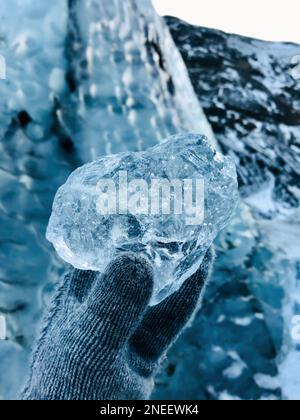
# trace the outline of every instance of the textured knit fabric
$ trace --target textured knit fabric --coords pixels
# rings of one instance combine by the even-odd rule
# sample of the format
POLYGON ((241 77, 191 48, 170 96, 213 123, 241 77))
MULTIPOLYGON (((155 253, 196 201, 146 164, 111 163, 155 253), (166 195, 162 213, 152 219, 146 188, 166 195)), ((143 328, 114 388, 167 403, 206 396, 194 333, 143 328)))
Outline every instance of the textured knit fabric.
POLYGON ((154 385, 154 376, 169 347, 188 323, 198 307, 204 287, 210 275, 214 254, 212 248, 207 254, 198 272, 185 282, 181 289, 153 308, 148 306, 153 290, 153 272, 147 261, 132 254, 123 255, 111 263, 103 275, 94 272, 75 270, 67 276, 55 295, 33 354, 30 374, 22 395, 23 400, 114 400, 123 399, 132 400, 149 398, 154 385))

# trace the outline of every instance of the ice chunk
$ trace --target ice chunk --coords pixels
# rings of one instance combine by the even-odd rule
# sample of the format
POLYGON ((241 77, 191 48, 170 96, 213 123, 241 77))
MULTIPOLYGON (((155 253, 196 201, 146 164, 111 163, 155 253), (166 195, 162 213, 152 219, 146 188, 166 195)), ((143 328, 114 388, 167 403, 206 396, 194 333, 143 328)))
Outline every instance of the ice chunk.
POLYGON ((156 303, 180 287, 184 280, 196 271, 209 247, 220 230, 226 226, 234 212, 238 198, 237 179, 235 165, 230 157, 225 157, 215 151, 204 136, 193 134, 180 134, 166 139, 160 144, 144 152, 124 153, 103 157, 76 170, 59 190, 54 201, 53 210, 47 232, 47 237, 62 258, 77 268, 103 271, 111 259, 121 252, 132 251, 148 258, 154 266, 155 278, 155 291, 152 303, 156 303))

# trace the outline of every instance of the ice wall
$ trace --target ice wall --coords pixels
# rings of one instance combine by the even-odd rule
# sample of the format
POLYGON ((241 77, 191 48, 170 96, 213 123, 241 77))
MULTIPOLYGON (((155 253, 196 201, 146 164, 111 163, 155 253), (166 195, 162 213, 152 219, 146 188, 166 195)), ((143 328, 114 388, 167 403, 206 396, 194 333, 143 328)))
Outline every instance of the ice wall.
POLYGON ((179 131, 202 132, 212 139, 212 133, 190 83, 185 66, 164 22, 156 14, 149 0, 136 1, 130 0, 125 1, 117 0, 104 1, 94 0, 87 1, 71 0, 70 5, 69 33, 67 46, 68 66, 68 80, 72 91, 65 104, 62 115, 63 121, 70 132, 83 160, 93 159, 102 154, 119 152, 125 150, 140 150, 153 145, 163 138, 179 131))
POLYGON ((49 1, 10 1, 2 0, 0 6, 0 54, 5 57, 7 66, 7 79, 0 81, 0 313, 6 317, 7 325, 7 341, 0 341, 0 398, 15 398, 25 375, 28 354, 36 331, 36 324, 40 318, 51 283, 56 281, 62 268, 44 239, 45 229, 49 214, 53 195, 58 186, 64 181, 72 167, 65 146, 66 140, 59 132, 57 121, 56 104, 57 98, 65 88, 64 77, 66 65, 64 54, 67 18, 67 6, 59 0, 49 1))
POLYGON ((299 267, 300 249, 299 245, 300 221, 299 213, 300 133, 300 84, 293 76, 291 58, 299 53, 300 46, 295 44, 267 42, 225 33, 217 30, 194 26, 169 16, 167 21, 173 37, 185 61, 195 90, 209 120, 222 150, 234 157, 237 164, 241 194, 252 209, 252 218, 255 222, 257 235, 249 234, 249 217, 241 210, 238 216, 239 223, 229 228, 227 233, 221 235, 218 247, 221 260, 217 261, 214 278, 217 284, 208 290, 205 306, 191 330, 185 335, 170 357, 174 374, 168 377, 167 391, 161 387, 161 395, 167 392, 174 397, 176 393, 176 372, 180 371, 182 382, 187 363, 180 355, 183 347, 187 353, 206 361, 193 370, 193 377, 198 376, 198 386, 185 384, 185 393, 190 399, 205 395, 209 398, 240 399, 279 398, 280 388, 285 399, 300 399, 299 376, 299 324, 299 267), (214 333, 208 332, 210 322, 214 333), (224 290, 226 279, 230 281, 224 290), (192 340, 194 334, 198 339, 192 340))
POLYGON ((5 57, 7 64, 7 80, 0 80, 0 314, 7 317, 7 341, 0 341, 0 398, 16 398, 28 366, 28 356, 43 310, 55 283, 59 280, 66 268, 56 257, 52 249, 44 239, 46 225, 50 214, 54 193, 75 167, 103 153, 142 149, 157 142, 166 135, 184 131, 197 131, 206 134, 213 140, 212 133, 191 86, 185 67, 165 25, 155 13, 150 2, 145 0, 90 0, 86 1, 40 0, 0 0, 0 54, 5 57))

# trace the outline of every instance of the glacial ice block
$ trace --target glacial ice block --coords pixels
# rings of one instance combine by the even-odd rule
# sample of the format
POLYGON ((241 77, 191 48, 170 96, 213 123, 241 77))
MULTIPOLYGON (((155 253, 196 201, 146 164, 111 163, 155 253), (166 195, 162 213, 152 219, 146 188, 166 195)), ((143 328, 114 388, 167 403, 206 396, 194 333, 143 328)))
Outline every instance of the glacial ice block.
POLYGON ((158 145, 143 152, 117 154, 103 157, 74 171, 65 184, 57 191, 47 231, 47 238, 54 246, 60 256, 77 268, 104 271, 110 260, 120 253, 131 251, 147 258, 154 267, 155 282, 152 303, 156 303, 178 289, 187 278, 197 270, 207 250, 220 230, 226 226, 234 212, 238 198, 238 192, 236 170, 233 160, 215 151, 204 136, 193 134, 181 134, 168 138, 158 145))

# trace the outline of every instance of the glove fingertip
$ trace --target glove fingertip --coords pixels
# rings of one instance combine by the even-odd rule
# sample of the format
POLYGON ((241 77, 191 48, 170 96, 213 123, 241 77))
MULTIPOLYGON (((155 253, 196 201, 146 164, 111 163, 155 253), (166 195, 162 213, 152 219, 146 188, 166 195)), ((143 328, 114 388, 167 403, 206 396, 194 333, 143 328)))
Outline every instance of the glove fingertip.
POLYGON ((145 307, 148 303, 152 295, 153 289, 153 271, 151 266, 147 260, 132 253, 127 253, 119 256, 110 263, 103 274, 95 284, 94 290, 90 293, 90 299, 94 301, 106 299, 107 304, 118 306, 126 305, 127 307, 132 306, 139 308, 145 307))

